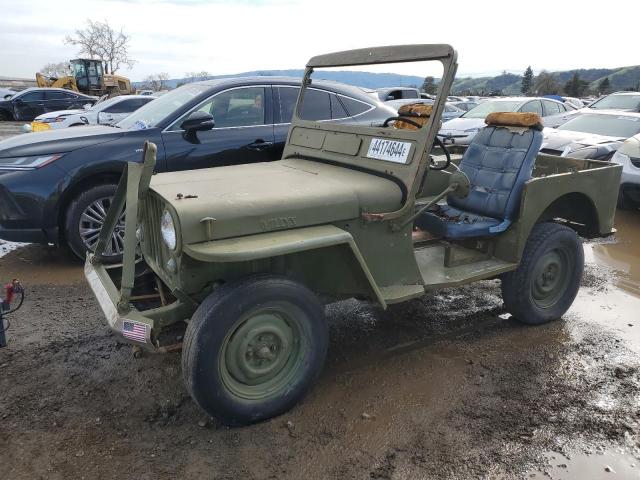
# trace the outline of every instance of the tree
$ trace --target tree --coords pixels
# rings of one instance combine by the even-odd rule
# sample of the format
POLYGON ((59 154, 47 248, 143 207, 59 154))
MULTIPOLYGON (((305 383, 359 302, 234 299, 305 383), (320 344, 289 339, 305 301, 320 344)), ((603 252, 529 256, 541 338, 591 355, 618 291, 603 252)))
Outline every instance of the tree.
POLYGON ((422 85, 421 90, 428 94, 432 95, 437 93, 437 86, 436 86, 434 77, 431 76, 427 76, 424 81, 422 85))
POLYGON ((71 75, 72 73, 70 66, 68 62, 61 62, 57 63, 49 63, 45 65, 40 69, 40 73, 48 77, 60 78, 66 76, 71 75))
POLYGON ((123 64, 130 68, 135 64, 135 60, 130 57, 128 51, 129 47, 130 37, 123 32, 122 29, 118 32, 113 29, 106 20, 103 22, 87 20, 87 25, 85 29, 79 29, 75 31, 75 36, 66 36, 65 43, 71 45, 80 46, 79 55, 86 55, 92 58, 102 60, 105 65, 105 73, 114 73, 118 71, 123 64))
POLYGON ((189 82, 193 82, 206 79, 207 77, 211 76, 209 72, 205 71, 201 71, 199 72, 186 72, 185 75, 185 79, 189 82))
POLYGON ((559 86, 556 81, 555 77, 550 73, 543 70, 537 77, 534 86, 534 94, 540 95, 557 94, 560 90, 559 86))
POLYGON ((570 80, 565 84, 564 89, 565 93, 569 96, 575 97, 579 97, 583 96, 588 87, 588 82, 581 80, 578 72, 575 72, 570 80))
POLYGON ((606 77, 599 83, 598 88, 599 94, 605 94, 609 93, 611 87, 610 85, 610 81, 608 77, 606 77))
POLYGON ((143 81, 143 87, 146 89, 150 89, 156 92, 163 90, 166 84, 164 83, 169 79, 169 74, 165 72, 160 72, 162 73, 153 74, 146 77, 143 81))
POLYGON ((534 78, 533 72, 530 66, 528 66, 523 75, 521 86, 521 92, 526 95, 530 93, 532 86, 533 88, 534 78))

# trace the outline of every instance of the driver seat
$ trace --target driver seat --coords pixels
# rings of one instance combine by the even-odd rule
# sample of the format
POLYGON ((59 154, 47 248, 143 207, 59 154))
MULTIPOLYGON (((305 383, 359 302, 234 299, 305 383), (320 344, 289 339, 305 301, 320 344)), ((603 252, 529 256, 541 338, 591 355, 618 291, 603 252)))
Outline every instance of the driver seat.
POLYGON ((543 140, 541 119, 536 113, 506 112, 496 112, 487 116, 485 120, 487 126, 479 131, 466 151, 459 166, 460 170, 468 176, 470 183, 470 190, 467 197, 461 198, 451 195, 447 196, 446 204, 439 204, 418 216, 415 221, 415 226, 436 236, 453 240, 462 238, 494 236, 506 230, 519 211, 520 198, 524 185, 531 177, 536 157, 543 140))

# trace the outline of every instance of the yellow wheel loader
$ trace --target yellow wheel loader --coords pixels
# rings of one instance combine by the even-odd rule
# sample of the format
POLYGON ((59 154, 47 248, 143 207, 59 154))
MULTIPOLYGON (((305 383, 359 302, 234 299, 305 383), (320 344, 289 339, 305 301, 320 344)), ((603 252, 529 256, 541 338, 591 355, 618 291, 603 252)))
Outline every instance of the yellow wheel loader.
POLYGON ((122 76, 111 74, 105 74, 102 61, 94 59, 74 59, 69 62, 72 70, 72 75, 65 76, 57 78, 53 77, 47 77, 40 73, 36 73, 36 80, 38 87, 49 87, 66 88, 72 90, 81 92, 85 94, 98 96, 107 95, 110 97, 120 95, 126 95, 135 93, 128 78, 122 76))

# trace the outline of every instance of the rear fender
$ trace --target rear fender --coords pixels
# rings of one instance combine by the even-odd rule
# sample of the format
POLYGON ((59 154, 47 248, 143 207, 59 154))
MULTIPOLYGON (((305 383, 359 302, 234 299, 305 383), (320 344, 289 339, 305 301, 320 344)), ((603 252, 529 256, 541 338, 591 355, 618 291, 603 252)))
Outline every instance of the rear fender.
POLYGON ((602 166, 588 169, 536 178, 528 181, 523 189, 518 220, 514 222, 507 232, 496 239, 495 256, 503 260, 513 262, 519 262, 530 233, 534 226, 539 222, 560 220, 565 221, 581 235, 588 237, 603 237, 614 233, 613 224, 616 206, 618 186, 621 171, 619 166, 602 162, 590 161, 594 163, 602 163, 602 166))

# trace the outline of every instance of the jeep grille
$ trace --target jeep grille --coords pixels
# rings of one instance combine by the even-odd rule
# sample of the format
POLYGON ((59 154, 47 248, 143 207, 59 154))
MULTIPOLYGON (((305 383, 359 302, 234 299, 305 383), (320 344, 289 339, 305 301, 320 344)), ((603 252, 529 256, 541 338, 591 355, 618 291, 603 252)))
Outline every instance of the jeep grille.
POLYGON ((156 272, 163 271, 169 256, 168 249, 161 237, 160 228, 160 220, 164 207, 163 201, 152 191, 148 191, 141 203, 141 220, 143 228, 142 250, 146 263, 156 272))

